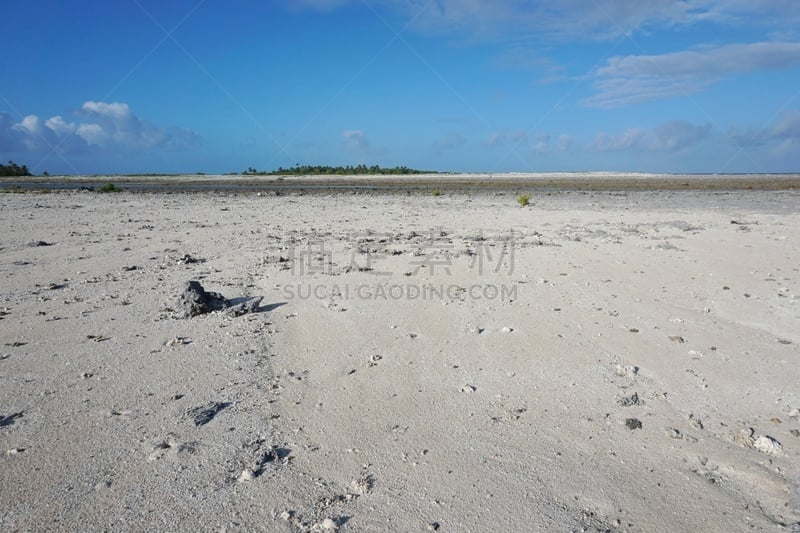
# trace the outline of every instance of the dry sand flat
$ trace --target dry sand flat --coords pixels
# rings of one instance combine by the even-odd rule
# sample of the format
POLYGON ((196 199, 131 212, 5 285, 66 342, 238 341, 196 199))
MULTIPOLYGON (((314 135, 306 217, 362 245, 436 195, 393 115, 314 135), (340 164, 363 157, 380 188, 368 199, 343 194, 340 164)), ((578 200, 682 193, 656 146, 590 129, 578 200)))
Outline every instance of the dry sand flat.
POLYGON ((538 192, 527 209, 518 206, 512 193, 422 195, 380 194, 265 195, 52 193, 0 195, 0 268, 4 282, 0 294, 0 530, 333 530, 464 531, 597 530, 796 530, 800 515, 800 365, 800 310, 800 192, 649 192, 538 192), (262 308, 240 316, 219 313, 176 319, 179 290, 190 279, 231 299, 263 296, 262 308))

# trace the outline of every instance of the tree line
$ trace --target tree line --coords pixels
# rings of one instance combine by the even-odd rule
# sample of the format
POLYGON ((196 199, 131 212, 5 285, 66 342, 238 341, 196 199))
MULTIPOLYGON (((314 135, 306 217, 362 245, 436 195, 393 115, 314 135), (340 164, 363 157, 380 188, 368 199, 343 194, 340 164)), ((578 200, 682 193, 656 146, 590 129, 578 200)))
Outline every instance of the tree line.
POLYGON ((414 169, 404 166, 399 166, 391 168, 385 168, 378 165, 367 166, 362 164, 355 166, 350 165, 346 166, 303 165, 297 164, 293 167, 287 168, 279 167, 278 169, 270 171, 260 171, 253 167, 249 167, 241 173, 244 175, 279 176, 316 175, 398 175, 421 174, 434 174, 435 172, 414 169))
POLYGON ((29 176, 31 175, 26 165, 19 165, 10 160, 9 160, 7 165, 0 164, 0 176, 29 176))

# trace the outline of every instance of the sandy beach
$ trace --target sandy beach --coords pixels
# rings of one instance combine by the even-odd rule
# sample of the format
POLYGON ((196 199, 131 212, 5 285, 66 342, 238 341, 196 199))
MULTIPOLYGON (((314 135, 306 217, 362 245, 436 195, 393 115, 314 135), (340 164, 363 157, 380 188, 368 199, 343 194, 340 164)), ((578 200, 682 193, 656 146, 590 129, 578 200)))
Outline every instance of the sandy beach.
POLYGON ((347 190, 312 194, 266 187, 239 193, 36 191, 0 194, 0 463, 0 530, 391 531, 800 531, 800 191, 664 187, 660 190, 568 190, 571 183, 531 190, 530 205, 520 206, 516 198, 531 182, 467 190, 457 184, 432 196, 427 180, 406 192, 347 190), (183 317, 181 293, 188 280, 222 296, 220 310, 183 317))

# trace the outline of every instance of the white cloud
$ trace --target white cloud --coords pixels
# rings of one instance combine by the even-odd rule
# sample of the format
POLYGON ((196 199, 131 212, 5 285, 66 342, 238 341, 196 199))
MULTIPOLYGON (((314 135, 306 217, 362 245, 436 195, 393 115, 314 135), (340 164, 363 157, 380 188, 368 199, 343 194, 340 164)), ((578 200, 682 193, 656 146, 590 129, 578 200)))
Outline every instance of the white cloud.
POLYGON ((550 152, 550 146, 551 136, 548 134, 540 134, 537 135, 531 148, 534 153, 538 155, 544 155, 550 152))
POLYGON ((132 114, 128 105, 123 103, 111 103, 88 101, 83 104, 82 108, 87 114, 102 117, 107 117, 113 120, 123 121, 133 119, 132 114))
POLYGON ((36 115, 28 115, 17 123, 13 123, 8 114, 0 114, 0 149, 5 151, 52 152, 63 154, 73 154, 95 152, 125 153, 158 150, 174 150, 196 145, 200 138, 191 131, 178 128, 162 129, 136 116, 127 104, 87 101, 76 114, 83 120, 68 122, 58 115, 43 121, 36 115))
POLYGON ((558 138, 558 150, 562 152, 569 151, 573 147, 575 140, 572 136, 565 134, 561 134, 558 138))
POLYGON ((586 106, 608 108, 645 101, 698 92, 727 76, 741 73, 786 68, 800 65, 800 43, 772 42, 760 42, 747 44, 732 44, 714 48, 708 48, 657 55, 640 55, 610 58, 605 65, 591 73, 597 93, 583 101, 586 106))
POLYGON ((365 155, 371 150, 371 144, 364 133, 359 130, 346 130, 342 133, 344 140, 344 148, 346 152, 365 155))
POLYGON ((450 132, 442 139, 438 140, 433 143, 433 147, 437 154, 445 151, 455 149, 464 145, 467 143, 467 139, 458 133, 450 132))
POLYGON ((729 136, 737 146, 742 147, 767 146, 773 147, 779 151, 784 151, 789 148, 794 147, 800 147, 800 110, 792 110, 784 112, 779 122, 769 127, 758 129, 749 128, 745 129, 733 129, 729 132, 729 136))
POLYGON ((508 132, 493 132, 486 144, 488 147, 496 147, 505 145, 510 143, 517 144, 527 141, 528 137, 527 133, 521 129, 508 132))
POLYGON ((600 152, 625 151, 630 150, 648 152, 678 152, 697 144, 707 137, 711 130, 711 126, 707 124, 700 126, 683 121, 673 121, 661 125, 649 131, 639 128, 632 128, 618 135, 613 135, 603 132, 599 133, 592 144, 592 150, 600 152))
POLYGON ((55 116, 45 121, 45 126, 54 132, 56 135, 61 136, 67 135, 76 132, 76 125, 73 123, 68 123, 60 116, 55 116))
MULTIPOLYGON (((639 32, 647 32, 656 27, 671 28, 706 22, 729 26, 768 27, 773 30, 782 28, 793 29, 800 23, 800 3, 795 0, 770 0, 768 4, 746 0, 652 0, 645 2, 637 0, 563 0, 556 2, 534 2, 526 0, 372 0, 369 4, 377 9, 388 9, 408 21, 412 29, 426 33, 453 35, 480 40, 507 40, 522 37, 537 40, 556 38, 589 40, 614 38, 639 32)), ((329 11, 349 5, 363 5, 362 0, 298 0, 282 4, 293 10, 307 8, 323 11, 329 11)))

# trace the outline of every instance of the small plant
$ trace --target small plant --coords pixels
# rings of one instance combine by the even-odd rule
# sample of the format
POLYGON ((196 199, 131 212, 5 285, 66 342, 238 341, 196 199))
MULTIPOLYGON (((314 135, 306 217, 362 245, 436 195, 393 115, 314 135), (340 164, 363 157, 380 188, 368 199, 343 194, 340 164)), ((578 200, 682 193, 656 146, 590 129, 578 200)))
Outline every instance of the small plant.
POLYGON ((436 189, 433 189, 431 194, 435 197, 437 197, 441 195, 441 192, 439 188, 434 188, 436 189))
POLYGON ((529 205, 530 200, 530 196, 529 192, 524 194, 519 194, 517 197, 517 202, 523 207, 529 205))
POLYGON ((113 193, 122 192, 122 189, 118 187, 114 184, 110 182, 108 182, 97 190, 98 192, 103 193, 113 193))

